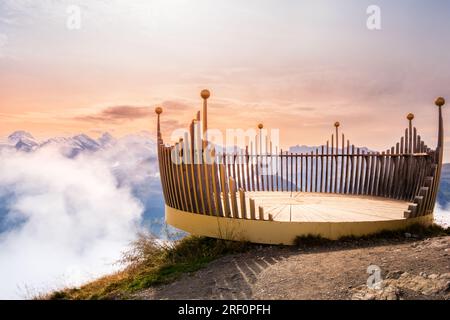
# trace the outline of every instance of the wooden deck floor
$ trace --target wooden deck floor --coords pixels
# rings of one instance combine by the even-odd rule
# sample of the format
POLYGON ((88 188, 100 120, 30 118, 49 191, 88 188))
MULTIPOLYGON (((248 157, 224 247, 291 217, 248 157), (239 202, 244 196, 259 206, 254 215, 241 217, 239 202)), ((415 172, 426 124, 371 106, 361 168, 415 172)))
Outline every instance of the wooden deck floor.
POLYGON ((403 215, 408 206, 408 202, 377 197, 316 193, 288 192, 247 192, 245 196, 255 199, 256 209, 259 206, 263 207, 265 216, 272 214, 275 221, 316 222, 346 222, 369 221, 380 221, 404 219, 403 215))

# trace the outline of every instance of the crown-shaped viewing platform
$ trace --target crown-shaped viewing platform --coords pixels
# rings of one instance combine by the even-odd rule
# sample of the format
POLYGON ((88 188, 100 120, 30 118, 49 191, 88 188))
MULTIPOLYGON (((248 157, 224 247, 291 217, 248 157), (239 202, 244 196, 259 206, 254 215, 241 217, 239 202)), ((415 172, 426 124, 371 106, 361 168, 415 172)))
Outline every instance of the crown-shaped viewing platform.
POLYGON ((169 224, 193 234, 233 240, 239 240, 271 244, 292 244, 297 236, 316 235, 331 239, 337 239, 344 236, 362 236, 385 230, 401 229, 413 224, 431 224, 440 179, 443 155, 443 130, 442 107, 445 103, 444 98, 438 98, 435 103, 438 108, 438 140, 436 149, 430 148, 422 139, 413 125, 414 115, 410 113, 407 117, 408 125, 399 141, 389 149, 379 152, 356 147, 340 131, 340 123, 336 121, 331 139, 319 147, 306 153, 294 153, 281 150, 273 146, 262 124, 258 125, 254 136, 250 137, 248 145, 228 151, 227 147, 217 146, 208 140, 207 102, 210 97, 209 90, 202 90, 203 107, 175 145, 166 145, 162 138, 160 120, 163 110, 160 106, 155 109, 157 117, 158 156, 162 187, 166 205, 166 220, 169 224))

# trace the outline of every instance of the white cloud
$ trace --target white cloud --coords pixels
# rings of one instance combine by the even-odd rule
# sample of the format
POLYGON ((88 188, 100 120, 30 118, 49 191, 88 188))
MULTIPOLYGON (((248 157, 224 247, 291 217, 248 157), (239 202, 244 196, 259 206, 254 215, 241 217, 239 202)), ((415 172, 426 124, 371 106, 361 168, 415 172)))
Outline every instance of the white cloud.
POLYGON ((124 184, 119 186, 106 161, 92 156, 69 159, 63 156, 55 148, 44 148, 32 153, 26 153, 7 150, 0 151, 0 199, 7 199, 7 203, 0 204, 6 208, 7 215, 0 218, 0 228, 6 224, 10 228, 0 234, 0 298, 19 298, 25 293, 25 288, 30 288, 34 292, 41 292, 64 286, 80 284, 88 280, 113 271, 117 267, 112 264, 117 261, 129 242, 134 239, 141 223, 143 208, 141 203, 132 194, 131 190, 124 184))
POLYGON ((447 207, 447 209, 445 209, 440 206, 436 204, 435 210, 434 213, 434 217, 435 223, 445 228, 449 228, 450 226, 450 212, 447 207))

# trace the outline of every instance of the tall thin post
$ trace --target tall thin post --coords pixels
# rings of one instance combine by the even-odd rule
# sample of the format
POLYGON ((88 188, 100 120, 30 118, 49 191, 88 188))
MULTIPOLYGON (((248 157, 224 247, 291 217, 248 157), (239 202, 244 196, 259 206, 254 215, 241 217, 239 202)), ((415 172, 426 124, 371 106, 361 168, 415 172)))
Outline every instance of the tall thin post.
POLYGON ((408 139, 408 150, 411 155, 414 151, 413 146, 412 125, 412 121, 414 118, 414 114, 410 113, 407 116, 407 118, 409 122, 408 139))
MULTIPOLYGON (((258 155, 260 158, 260 162, 262 166, 263 163, 263 154, 262 149, 263 151, 262 145, 263 147, 262 140, 262 133, 263 125, 262 123, 258 124, 259 134, 259 155, 258 154, 257 157, 258 160, 258 155)), ((264 181, 263 177, 264 173, 262 169, 259 175, 258 174, 258 179, 261 178, 261 188, 260 190, 258 186, 259 191, 264 190, 264 181)), ((263 168, 261 167, 262 168, 258 168, 258 170, 263 168)))
MULTIPOLYGON (((439 125, 438 132, 437 155, 437 163, 436 176, 434 180, 433 195, 433 200, 435 201, 437 194, 437 190, 439 186, 440 180, 441 171, 443 159, 444 132, 443 123, 442 111, 442 107, 445 103, 445 99, 442 97, 436 98, 435 104, 438 108, 438 117, 439 125)), ((432 208, 434 210, 434 202, 432 208)))
POLYGON ((339 122, 335 122, 334 127, 335 125, 336 135, 336 144, 335 163, 336 169, 335 173, 334 188, 334 192, 337 193, 338 189, 338 168, 338 158, 339 138, 338 127, 339 129, 340 124, 339 122))
POLYGON ((200 95, 203 100, 203 108, 202 113, 203 119, 202 119, 203 139, 203 148, 206 149, 207 145, 207 139, 208 141, 207 134, 207 130, 208 126, 207 121, 207 100, 210 96, 210 91, 206 89, 202 90, 200 95))

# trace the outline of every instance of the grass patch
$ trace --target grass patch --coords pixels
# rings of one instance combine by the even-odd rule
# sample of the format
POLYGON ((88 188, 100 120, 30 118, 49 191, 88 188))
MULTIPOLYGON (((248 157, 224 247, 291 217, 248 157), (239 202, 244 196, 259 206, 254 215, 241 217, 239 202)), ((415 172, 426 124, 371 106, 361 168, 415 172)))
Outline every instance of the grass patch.
POLYGON ((168 283, 175 280, 183 274, 197 271, 213 260, 227 254, 244 252, 252 246, 248 243, 231 241, 202 237, 190 236, 178 241, 170 243, 164 243, 148 235, 141 234, 138 239, 134 242, 130 251, 124 253, 123 258, 120 262, 127 266, 124 270, 115 274, 98 279, 79 288, 72 288, 54 292, 45 298, 52 299, 101 299, 124 298, 136 291, 157 285, 168 283))
POLYGON ((385 230, 374 234, 363 236, 348 236, 342 237, 337 240, 330 240, 317 235, 298 236, 294 241, 294 245, 301 247, 308 247, 321 246, 345 242, 366 241, 386 239, 405 239, 407 235, 415 239, 421 239, 425 238, 450 235, 450 228, 444 228, 438 225, 434 224, 430 226, 424 226, 420 224, 415 224, 406 228, 392 231, 385 230))

